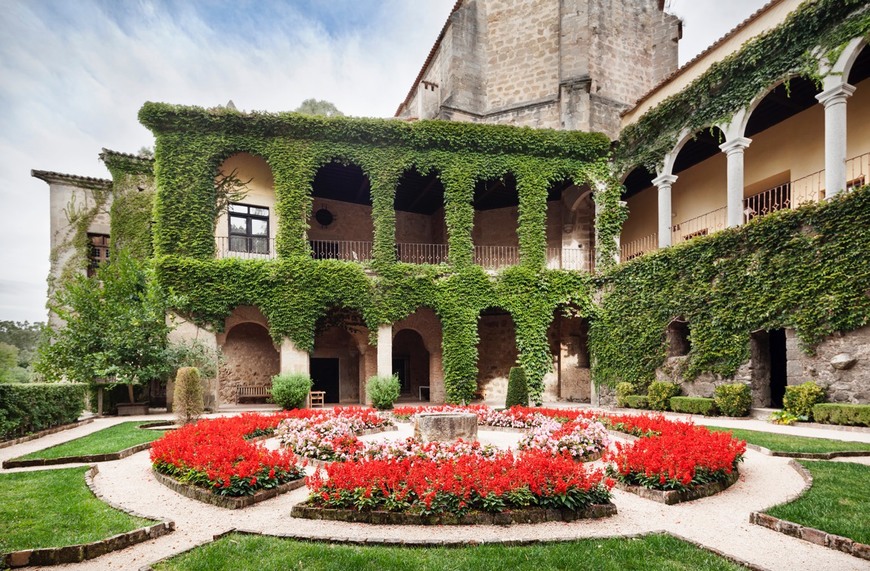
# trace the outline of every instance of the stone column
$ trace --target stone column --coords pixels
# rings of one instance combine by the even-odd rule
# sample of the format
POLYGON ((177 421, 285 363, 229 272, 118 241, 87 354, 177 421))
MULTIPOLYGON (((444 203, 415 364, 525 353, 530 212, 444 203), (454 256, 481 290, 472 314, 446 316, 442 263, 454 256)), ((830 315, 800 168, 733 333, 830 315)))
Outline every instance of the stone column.
POLYGON ((670 174, 665 174, 656 178, 651 182, 658 188, 658 244, 659 248, 664 248, 671 245, 672 237, 671 233, 672 221, 672 200, 671 196, 672 186, 676 181, 678 176, 670 174))
POLYGON ((829 198, 844 190, 846 186, 847 132, 847 109, 846 100, 855 92, 855 87, 845 82, 816 95, 817 100, 823 104, 825 109, 825 197, 829 198))
POLYGON ((377 376, 392 376, 392 343, 393 339, 392 332, 392 325, 388 324, 379 326, 377 340, 377 376))
POLYGON ((310 375, 310 361, 308 352, 298 349, 290 339, 285 337, 282 341, 280 349, 280 370, 281 374, 299 374, 310 375))
POLYGON ((727 154, 727 227, 733 227, 742 225, 744 218, 743 208, 744 188, 744 151, 751 144, 751 139, 740 137, 720 145, 720 149, 727 154))

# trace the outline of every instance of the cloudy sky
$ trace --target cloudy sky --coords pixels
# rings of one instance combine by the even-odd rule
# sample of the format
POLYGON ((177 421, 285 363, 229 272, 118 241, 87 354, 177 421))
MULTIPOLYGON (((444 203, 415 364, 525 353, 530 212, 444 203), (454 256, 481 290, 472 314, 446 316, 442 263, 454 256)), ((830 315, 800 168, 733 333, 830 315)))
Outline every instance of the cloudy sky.
MULTIPOLYGON (((0 319, 43 321, 49 250, 48 186, 30 175, 30 168, 109 178, 97 155, 103 147, 130 153, 153 143, 150 133, 136 121, 141 104, 147 100, 207 106, 223 104, 232 99, 240 110, 290 111, 308 97, 330 100, 346 115, 389 117, 402 101, 455 0, 0 0, 0 220, 0 319)), ((680 62, 685 62, 763 5, 765 0, 670 0, 671 10, 685 20, 680 62)))

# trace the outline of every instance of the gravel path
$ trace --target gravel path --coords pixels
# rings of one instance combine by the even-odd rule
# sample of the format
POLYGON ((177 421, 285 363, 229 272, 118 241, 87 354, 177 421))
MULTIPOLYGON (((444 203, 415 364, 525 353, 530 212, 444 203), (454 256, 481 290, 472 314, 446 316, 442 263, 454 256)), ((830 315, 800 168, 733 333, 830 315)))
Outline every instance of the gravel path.
MULTIPOLYGON (((793 538, 749 523, 749 512, 762 510, 795 497, 804 486, 803 478, 789 466, 787 458, 770 457, 750 450, 740 468, 740 479, 734 486, 717 496, 674 506, 667 506, 616 490, 613 499, 620 511, 616 516, 603 520, 511 526, 473 526, 473 538, 480 542, 539 539, 551 540, 629 535, 657 531, 667 531, 770 570, 819 569, 843 571, 869 569, 866 561, 793 538)), ((147 451, 119 461, 100 463, 100 472, 95 481, 100 492, 109 500, 156 519, 170 518, 176 522, 176 531, 166 536, 80 564, 45 568, 95 570, 138 569, 144 565, 211 540, 214 535, 235 528, 270 534, 289 534, 301 537, 339 540, 343 538, 366 539, 463 541, 471 536, 469 526, 379 526, 305 520, 289 517, 291 506, 307 498, 307 490, 303 488, 242 510, 226 510, 180 496, 157 482, 152 474, 147 451)), ((98 420, 91 424, 5 449, 0 449, 0 461, 90 433, 131 418, 98 420)), ((481 430, 481 440, 502 446, 514 446, 520 435, 481 430)), ((829 438, 870 441, 870 434, 806 429, 824 433, 829 438)), ((401 438, 411 433, 406 424, 399 433, 387 433, 389 438, 401 438)), ((762 428, 743 424, 753 421, 730 421, 747 428, 762 428)), ((159 420, 161 416, 151 415, 146 420, 159 420)))

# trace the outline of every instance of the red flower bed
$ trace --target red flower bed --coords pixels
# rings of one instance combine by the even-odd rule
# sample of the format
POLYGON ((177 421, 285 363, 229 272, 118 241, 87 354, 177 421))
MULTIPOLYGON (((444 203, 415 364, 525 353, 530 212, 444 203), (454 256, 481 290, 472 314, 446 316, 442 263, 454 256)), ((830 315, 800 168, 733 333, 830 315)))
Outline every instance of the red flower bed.
POLYGON ((533 506, 579 510, 591 504, 608 503, 613 482, 598 471, 589 471, 566 454, 555 455, 539 450, 529 450, 515 456, 510 452, 491 457, 472 455, 461 456, 451 461, 441 461, 415 456, 398 459, 358 461, 332 464, 325 469, 325 475, 319 472, 307 478, 306 482, 312 493, 309 500, 312 504, 332 508, 355 509, 362 511, 378 509, 416 513, 426 515, 463 514, 471 510, 498 512, 507 509, 533 506))
POLYGON ((642 415, 631 415, 599 414, 598 416, 600 421, 613 430, 630 434, 640 437, 656 435, 661 434, 677 423, 667 419, 662 414, 642 415))
POLYGON ((282 419, 290 417, 311 416, 309 410, 271 415, 245 414, 239 416, 202 420, 170 432, 152 444, 151 461, 157 471, 175 478, 182 482, 206 488, 220 495, 235 496, 253 495, 257 490, 274 488, 279 485, 302 477, 303 473, 296 465, 296 456, 289 450, 271 451, 246 439, 254 435, 270 434, 282 419))
MULTIPOLYGON (((616 450, 607 456, 613 463, 607 471, 623 483, 661 490, 686 490, 693 486, 718 481, 724 481, 742 459, 746 449, 746 442, 732 437, 730 433, 712 432, 701 426, 664 420, 659 426, 660 434, 643 437, 630 444, 616 444, 616 450)), ((644 421, 640 421, 640 426, 647 426, 644 421)))

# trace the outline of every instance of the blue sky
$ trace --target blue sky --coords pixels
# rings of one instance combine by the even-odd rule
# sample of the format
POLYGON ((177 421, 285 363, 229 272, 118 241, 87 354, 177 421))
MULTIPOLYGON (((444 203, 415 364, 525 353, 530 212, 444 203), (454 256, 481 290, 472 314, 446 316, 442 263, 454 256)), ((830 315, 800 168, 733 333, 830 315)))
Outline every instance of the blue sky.
MULTIPOLYGON (((135 120, 138 109, 147 100, 207 106, 233 101, 242 110, 290 111, 306 98, 327 99, 348 115, 390 117, 407 92, 455 0, 0 0, 0 169, 0 213, 0 320, 43 320, 49 250, 48 185, 29 176, 31 168, 107 178, 108 174, 97 157, 102 147, 130 153, 152 143, 151 134, 135 120)), ((671 0, 671 10, 685 19, 685 33, 681 48, 681 62, 690 58, 760 7, 765 0, 671 0)))

